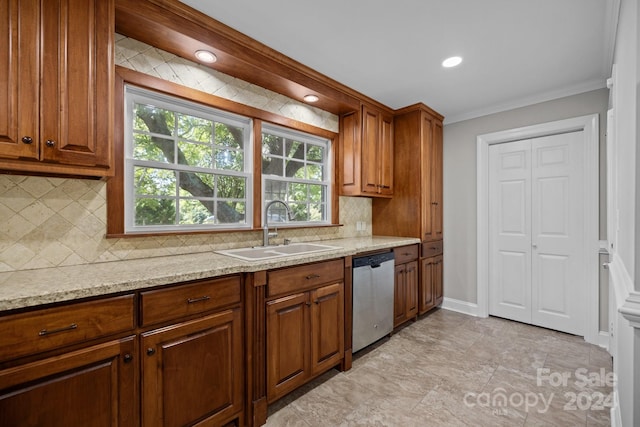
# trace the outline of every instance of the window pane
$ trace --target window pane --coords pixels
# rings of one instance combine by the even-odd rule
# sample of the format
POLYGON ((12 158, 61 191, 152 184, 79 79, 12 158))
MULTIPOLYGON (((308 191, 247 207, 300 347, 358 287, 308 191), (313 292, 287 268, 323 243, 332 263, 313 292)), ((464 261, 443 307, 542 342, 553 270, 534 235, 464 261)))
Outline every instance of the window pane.
POLYGON ((262 167, 262 171, 263 175, 268 175, 283 176, 283 159, 281 158, 271 157, 267 156, 263 156, 262 167))
POLYGON ((135 167, 134 172, 135 193, 139 195, 164 196, 175 196, 176 192, 176 182, 175 173, 171 170, 141 167, 135 167))
POLYGON ((276 155, 283 156, 284 152, 283 153, 284 143, 284 138, 273 135, 266 133, 262 133, 262 151, 263 155, 276 155))
POLYGON ((174 113, 171 111, 159 108, 152 105, 135 104, 134 109, 134 130, 143 131, 147 131, 152 133, 165 135, 172 136, 175 125, 175 120, 174 113))
POLYGON ((291 160, 287 162, 286 169, 285 173, 286 173, 285 177, 293 177, 301 179, 305 179, 305 173, 304 162, 300 162, 291 160))
POLYGON ((265 180, 265 185, 263 191, 264 193, 263 202, 267 202, 275 199, 286 200, 287 190, 287 184, 286 182, 270 180, 265 180))
POLYGON ((179 153, 178 154, 178 164, 210 169, 213 167, 212 148, 210 145, 197 144, 181 141, 178 144, 179 153))
POLYGON ((306 169, 307 173, 307 179, 312 180, 322 181, 324 178, 324 176, 323 172, 324 168, 320 165, 309 164, 306 169))
POLYGON ((215 156, 215 168, 221 170, 225 170, 242 171, 244 168, 244 157, 243 152, 232 150, 223 150, 217 149, 215 156))
POLYGON ((286 157, 289 158, 304 160, 304 145, 303 143, 291 140, 286 140, 286 157))
POLYGON ((293 201, 299 201, 306 202, 308 196, 307 191, 308 186, 305 184, 291 183, 289 187, 289 195, 288 200, 293 201))
POLYGON ((213 125, 211 121, 202 118, 181 114, 177 114, 178 126, 178 136, 182 139, 188 140, 196 142, 211 143, 212 139, 212 129, 213 125))
POLYGON ((303 221, 305 222, 309 220, 308 218, 307 205, 306 203, 300 203, 290 202, 289 204, 290 208, 293 213, 294 219, 296 221, 303 221))
POLYGON ((246 202, 219 201, 216 205, 217 219, 217 224, 246 224, 246 202))
POLYGON ((320 221, 325 217, 325 213, 324 204, 310 204, 308 213, 309 215, 309 221, 320 221))
POLYGON ((244 143, 244 132, 242 128, 236 127, 229 125, 221 123, 215 123, 215 144, 221 146, 238 149, 243 149, 244 143))
POLYGON ((203 201, 195 199, 180 199, 180 220, 179 224, 184 225, 202 224, 209 220, 212 215, 213 207, 213 202, 209 201, 203 201))
POLYGON ((308 186, 309 196, 309 201, 317 203, 319 203, 323 201, 325 196, 324 191, 324 186, 320 185, 310 185, 308 186))
POLYGON ((202 198, 214 198, 214 175, 201 173, 189 172, 179 172, 180 192, 180 197, 186 197, 190 196, 202 198))
POLYGON ((134 224, 140 226, 165 225, 175 225, 176 213, 175 199, 139 198, 135 199, 134 216, 134 224))
POLYGON ((324 160, 324 148, 321 147, 316 145, 308 144, 307 147, 307 152, 306 157, 308 161, 319 162, 323 162, 324 160))
POLYGON ((217 198, 238 199, 245 199, 246 183, 246 179, 243 177, 223 176, 219 176, 217 180, 217 198))
POLYGON ((174 157, 174 145, 172 140, 167 140, 157 137, 153 137, 147 134, 141 134, 139 133, 134 135, 133 159, 152 161, 167 163, 173 163, 174 157))

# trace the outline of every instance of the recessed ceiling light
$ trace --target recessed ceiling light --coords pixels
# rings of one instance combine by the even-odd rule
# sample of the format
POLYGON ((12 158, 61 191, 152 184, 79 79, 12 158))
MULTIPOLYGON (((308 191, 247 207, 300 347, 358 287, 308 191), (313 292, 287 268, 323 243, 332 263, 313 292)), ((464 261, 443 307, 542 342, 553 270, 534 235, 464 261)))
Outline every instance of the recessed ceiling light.
POLYGON ((212 63, 216 62, 217 58, 215 54, 212 52, 205 50, 199 50, 195 52, 195 54, 196 58, 203 62, 208 63, 212 63))
POLYGON ((309 94, 304 96, 304 99, 306 102, 313 103, 317 102, 319 99, 319 97, 315 95, 311 94, 309 94))
POLYGON ((458 65, 462 62, 462 58, 458 56, 454 56, 446 59, 442 62, 442 66, 446 68, 449 68, 454 67, 458 65))

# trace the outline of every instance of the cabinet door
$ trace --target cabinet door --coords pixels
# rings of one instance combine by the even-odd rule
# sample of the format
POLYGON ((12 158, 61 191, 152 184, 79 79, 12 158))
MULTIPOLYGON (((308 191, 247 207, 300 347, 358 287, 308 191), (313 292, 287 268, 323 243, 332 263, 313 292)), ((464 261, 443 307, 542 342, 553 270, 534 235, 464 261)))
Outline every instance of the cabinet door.
POLYGON ((435 256, 434 266, 433 291, 434 295, 435 305, 441 304, 443 300, 443 256, 441 255, 436 257, 435 256))
POLYGON ((435 303, 433 291, 433 286, 435 266, 435 256, 430 258, 425 258, 421 260, 421 277, 419 293, 419 312, 422 314, 434 307, 435 303))
POLYGON ((432 118, 425 113, 421 113, 420 118, 420 140, 421 174, 420 178, 421 182, 420 190, 421 192, 420 196, 422 202, 421 213, 422 241, 428 241, 433 240, 434 231, 433 230, 433 200, 432 190, 433 192, 432 180, 433 174, 431 164, 433 148, 433 125, 432 118))
POLYGON ((361 160, 362 182, 362 192, 373 195, 379 193, 380 167, 379 160, 380 112, 364 107, 362 118, 363 123, 362 134, 361 160))
POLYGON ((178 427, 204 421, 213 425, 221 425, 241 413, 243 404, 244 362, 240 309, 233 309, 201 318, 145 333, 142 336, 142 426, 178 427))
POLYGON ((432 212, 432 233, 429 240, 442 240, 443 232, 443 132, 442 123, 437 120, 433 122, 432 153, 430 165, 431 169, 431 194, 432 198, 431 202, 432 212))
POLYGON ((6 40, 0 44, 0 157, 37 159, 38 153, 39 79, 39 48, 38 43, 40 0, 0 0, 0 34, 6 40))
POLYGON ((308 293, 300 293, 271 301, 267 303, 266 313, 267 317, 266 322, 267 334, 266 338, 267 354, 267 401, 271 403, 304 383, 310 375, 309 336, 309 323, 308 306, 310 305, 308 293))
POLYGON ((340 362, 344 355, 344 288, 343 283, 336 283, 311 291, 311 358, 311 364, 312 374, 323 372, 340 362))
POLYGON ((114 0, 59 0, 42 2, 42 33, 41 42, 42 62, 41 89, 40 158, 46 161, 74 165, 110 168, 111 160, 113 75, 114 75, 113 55, 115 16, 114 0))
POLYGON ((406 318, 406 302, 407 298, 406 295, 407 290, 406 271, 406 264, 403 264, 395 266, 394 300, 394 327, 398 326, 404 322, 406 318))
POLYGON ((389 196, 393 195, 394 154, 393 127, 393 116, 381 115, 380 122, 380 130, 379 145, 377 150, 378 154, 379 168, 380 177, 379 182, 379 194, 389 196))
POLYGON ((405 299, 406 303, 405 308, 405 318, 410 319, 418 314, 418 287, 418 261, 413 261, 406 264, 405 283, 406 281, 405 290, 405 299))
POLYGON ((0 371, 0 425, 16 427, 23 426, 53 427, 66 426, 111 427, 136 425, 137 397, 135 351, 135 340, 133 336, 122 340, 108 342, 72 352, 0 371))

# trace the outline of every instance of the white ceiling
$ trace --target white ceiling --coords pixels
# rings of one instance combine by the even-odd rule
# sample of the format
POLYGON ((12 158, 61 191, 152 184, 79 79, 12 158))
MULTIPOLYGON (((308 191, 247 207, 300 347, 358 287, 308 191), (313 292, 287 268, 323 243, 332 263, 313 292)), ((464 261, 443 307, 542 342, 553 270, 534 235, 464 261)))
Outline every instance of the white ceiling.
POLYGON ((290 0, 181 0, 186 4, 294 59, 394 109, 422 101, 445 116, 445 122, 449 123, 604 87, 610 73, 618 0, 453 0, 324 0, 320 1, 290 0), (443 69, 441 61, 454 54, 465 59, 456 69, 443 69))

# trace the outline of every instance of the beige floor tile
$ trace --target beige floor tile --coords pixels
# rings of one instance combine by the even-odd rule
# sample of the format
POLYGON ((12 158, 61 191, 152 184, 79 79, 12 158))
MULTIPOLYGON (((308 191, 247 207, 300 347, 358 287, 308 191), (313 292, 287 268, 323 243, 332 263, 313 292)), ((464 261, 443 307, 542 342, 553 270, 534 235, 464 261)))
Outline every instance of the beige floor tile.
POLYGON ((353 368, 346 372, 331 371, 270 406, 267 426, 297 426, 301 427, 350 426, 426 427, 433 426, 610 426, 609 399, 612 388, 606 381, 611 371, 611 359, 606 351, 586 343, 579 337, 493 317, 481 319, 445 310, 437 310, 414 322, 410 322, 392 335, 354 355, 353 368))

